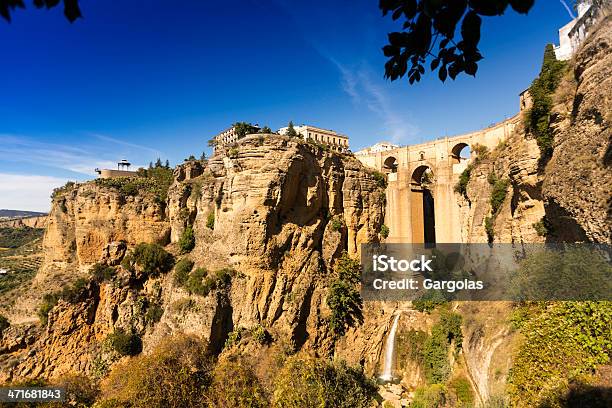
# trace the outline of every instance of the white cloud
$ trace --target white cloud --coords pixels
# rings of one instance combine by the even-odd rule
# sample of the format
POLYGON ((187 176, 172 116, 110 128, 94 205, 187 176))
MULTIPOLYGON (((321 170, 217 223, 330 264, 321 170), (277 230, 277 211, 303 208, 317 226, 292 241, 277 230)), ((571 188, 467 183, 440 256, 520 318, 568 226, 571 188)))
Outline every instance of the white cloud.
POLYGON ((50 196, 53 189, 66 183, 67 179, 55 177, 38 175, 21 175, 4 173, 0 173, 0 208, 33 211, 39 211, 48 212, 50 208, 50 196))
POLYGON ((375 79, 370 69, 363 64, 359 69, 351 70, 341 64, 335 60, 330 58, 330 61, 337 67, 341 74, 343 90, 348 94, 356 105, 364 105, 382 120, 383 130, 388 133, 390 141, 397 144, 405 144, 418 133, 418 128, 407 120, 406 114, 401 112, 394 107, 394 103, 391 96, 384 88, 380 80, 375 79))
POLYGON ((162 156, 159 151, 145 146, 130 143, 98 134, 90 134, 89 145, 80 144, 80 146, 41 142, 25 137, 12 135, 0 134, 0 157, 2 161, 33 164, 70 171, 90 176, 95 174, 94 168, 114 168, 119 160, 127 157, 116 157, 120 153, 116 146, 124 146, 123 155, 139 156, 144 152, 149 158, 162 156), (98 139, 98 144, 92 143, 92 139, 98 139))

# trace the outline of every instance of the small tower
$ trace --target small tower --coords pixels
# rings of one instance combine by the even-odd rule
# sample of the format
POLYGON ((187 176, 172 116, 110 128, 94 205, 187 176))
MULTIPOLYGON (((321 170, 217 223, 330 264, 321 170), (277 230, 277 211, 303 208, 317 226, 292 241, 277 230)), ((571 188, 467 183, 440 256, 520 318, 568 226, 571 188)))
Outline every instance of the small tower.
POLYGON ((123 159, 119 162, 118 163, 118 170, 121 171, 129 171, 129 168, 131 165, 132 164, 125 159, 123 159))

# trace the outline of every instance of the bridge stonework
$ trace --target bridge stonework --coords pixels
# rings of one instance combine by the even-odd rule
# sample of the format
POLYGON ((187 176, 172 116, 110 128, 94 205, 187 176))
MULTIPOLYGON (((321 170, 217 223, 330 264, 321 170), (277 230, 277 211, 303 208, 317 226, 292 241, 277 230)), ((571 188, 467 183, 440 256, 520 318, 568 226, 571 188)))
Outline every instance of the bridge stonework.
POLYGON ((476 145, 486 146, 489 150, 493 149, 513 132, 520 120, 518 115, 485 129, 465 134, 443 138, 417 145, 412 145, 375 153, 355 155, 363 164, 387 174, 388 186, 386 192, 386 214, 385 224, 389 227, 390 233, 386 242, 421 243, 462 243, 459 198, 454 190, 460 175, 472 159, 473 151, 470 158, 463 158, 458 155, 465 146, 472 148, 476 145))

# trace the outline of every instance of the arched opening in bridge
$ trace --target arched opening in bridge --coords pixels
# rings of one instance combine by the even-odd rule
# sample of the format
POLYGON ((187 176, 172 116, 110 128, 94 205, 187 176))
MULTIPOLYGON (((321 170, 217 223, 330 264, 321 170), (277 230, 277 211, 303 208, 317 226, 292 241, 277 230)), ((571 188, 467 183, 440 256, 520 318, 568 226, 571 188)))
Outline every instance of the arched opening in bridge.
POLYGON ((462 142, 457 144, 452 148, 451 153, 451 157, 453 160, 453 164, 457 164, 469 159, 471 154, 471 150, 468 144, 462 142))
POLYGON ((424 243, 427 245, 435 245, 436 240, 435 233, 435 223, 434 200, 433 194, 431 189, 434 183, 434 176, 432 171, 427 165, 422 165, 413 170, 411 181, 411 193, 410 191, 411 207, 412 243, 424 243))
POLYGON ((386 158, 383 164, 383 167, 387 173, 396 173, 398 168, 398 162, 396 158, 391 156, 386 158))

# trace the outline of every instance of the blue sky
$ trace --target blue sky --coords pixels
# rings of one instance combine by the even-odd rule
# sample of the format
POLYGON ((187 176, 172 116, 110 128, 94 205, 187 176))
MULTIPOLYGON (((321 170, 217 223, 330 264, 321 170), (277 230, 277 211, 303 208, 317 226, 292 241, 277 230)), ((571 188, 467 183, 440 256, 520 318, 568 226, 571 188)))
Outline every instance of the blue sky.
POLYGON ((60 8, 49 10, 16 10, 11 25, 0 20, 1 79, 0 102, 0 207, 48 211, 50 189, 69 180, 84 180, 94 177, 94 167, 107 167, 124 157, 141 166, 160 157, 176 164, 191 154, 200 155, 210 137, 234 122, 243 120, 279 128, 291 120, 337 130, 348 135, 353 151, 384 139, 405 145, 481 128, 518 112, 518 93, 527 87, 538 72, 545 43, 558 42, 557 29, 571 19, 559 0, 539 0, 527 17, 510 11, 503 18, 484 18, 480 49, 484 56, 476 78, 466 77, 443 84, 432 74, 413 87, 405 81, 388 82, 383 79, 384 56, 381 51, 387 32, 401 28, 388 17, 382 18, 375 1, 281 1, 247 0, 170 2, 161 0, 114 2, 80 2, 84 18, 71 25, 63 18, 60 8))

